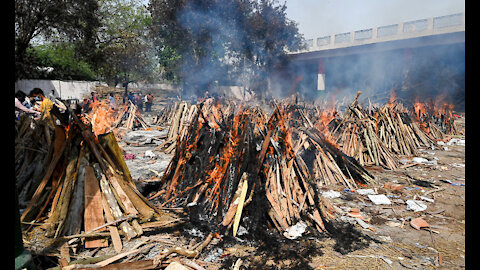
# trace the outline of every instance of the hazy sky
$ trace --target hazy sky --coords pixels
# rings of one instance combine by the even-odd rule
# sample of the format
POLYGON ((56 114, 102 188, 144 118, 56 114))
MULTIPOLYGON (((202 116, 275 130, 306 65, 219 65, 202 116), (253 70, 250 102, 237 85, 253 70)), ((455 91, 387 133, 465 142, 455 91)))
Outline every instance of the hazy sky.
POLYGON ((329 35, 375 27, 431 17, 459 13, 465 11, 465 0, 279 0, 280 4, 286 1, 287 5, 287 16, 291 19, 298 23, 298 28, 305 38, 309 39, 329 35))

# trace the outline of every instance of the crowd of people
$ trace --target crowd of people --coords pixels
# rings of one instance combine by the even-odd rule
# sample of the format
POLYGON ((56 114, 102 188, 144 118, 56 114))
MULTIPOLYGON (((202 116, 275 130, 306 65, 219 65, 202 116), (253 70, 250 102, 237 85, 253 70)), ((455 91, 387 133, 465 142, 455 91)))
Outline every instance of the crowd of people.
POLYGON ((46 97, 42 89, 38 88, 35 88, 30 91, 28 95, 24 92, 20 90, 15 93, 15 115, 17 119, 21 115, 19 114, 25 113, 30 115, 36 119, 45 119, 49 117, 50 111, 54 103, 56 98, 55 91, 51 89, 51 93, 46 97))
POLYGON ((127 96, 128 101, 132 102, 133 104, 137 106, 137 107, 142 113, 145 105, 145 112, 151 112, 151 110, 153 103, 154 96, 149 92, 144 96, 142 97, 141 93, 137 93, 129 92, 127 96))
MULTIPOLYGON (((15 116, 18 120, 21 114, 26 114, 30 115, 35 119, 44 119, 49 118, 50 110, 58 97, 55 90, 51 90, 49 94, 46 96, 41 88, 34 88, 27 94, 21 90, 18 90, 15 94, 15 116)), ((154 96, 149 92, 144 96, 139 92, 135 93, 129 92, 126 100, 124 97, 124 103, 130 101, 142 112, 150 112, 153 104, 154 96)), ((90 104, 101 101, 96 91, 92 91, 90 98, 84 98, 82 102, 79 104, 80 108, 84 113, 88 113, 92 109, 90 104)), ((107 98, 110 106, 113 110, 117 108, 117 103, 113 93, 110 93, 107 98)))

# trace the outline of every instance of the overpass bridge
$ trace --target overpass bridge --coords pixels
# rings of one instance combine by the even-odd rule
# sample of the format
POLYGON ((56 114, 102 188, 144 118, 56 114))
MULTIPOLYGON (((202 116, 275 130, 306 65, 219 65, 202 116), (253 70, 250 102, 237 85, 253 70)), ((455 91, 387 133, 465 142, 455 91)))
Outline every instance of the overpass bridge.
POLYGON ((448 15, 428 18, 366 29, 315 38, 307 40, 307 48, 303 50, 289 53, 293 59, 297 60, 346 55, 374 51, 399 49, 400 48, 412 48, 422 46, 427 46, 460 43, 465 43, 465 13, 459 13, 448 15))
POLYGON ((400 86, 403 90, 409 87, 405 82, 413 78, 415 85, 421 80, 429 82, 430 86, 423 85, 421 89, 443 88, 434 82, 444 80, 448 74, 454 74, 456 84, 464 84, 465 48, 465 12, 443 16, 433 17, 383 26, 320 37, 308 40, 306 49, 288 53, 290 60, 289 64, 278 69, 275 76, 271 77, 269 82, 272 89, 279 88, 285 93, 299 92, 316 96, 322 92, 337 91, 341 88, 370 88, 374 91, 389 89, 400 86))

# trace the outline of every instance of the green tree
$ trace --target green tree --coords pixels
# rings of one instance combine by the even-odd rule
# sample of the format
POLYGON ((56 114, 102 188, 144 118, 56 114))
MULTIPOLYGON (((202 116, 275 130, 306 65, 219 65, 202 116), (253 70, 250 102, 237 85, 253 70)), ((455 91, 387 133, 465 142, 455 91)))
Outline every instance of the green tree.
POLYGON ((27 51, 31 44, 33 38, 41 38, 45 40, 61 40, 64 42, 71 42, 75 44, 75 48, 81 53, 88 52, 87 48, 91 48, 95 43, 96 37, 96 31, 99 26, 99 21, 96 14, 98 7, 97 0, 85 0, 81 1, 69 0, 15 0, 15 80, 30 77, 30 72, 36 68, 30 63, 31 58, 27 55, 27 51))
POLYGON ((48 72, 45 72, 37 68, 31 78, 48 79, 73 80, 95 80, 96 76, 95 73, 87 62, 79 60, 75 55, 75 48, 73 44, 67 43, 61 43, 57 44, 34 46, 28 49, 27 50, 27 54, 32 59, 31 63, 37 67, 47 67, 52 69, 48 72))
POLYGON ((158 55, 167 77, 182 81, 186 94, 201 95, 205 89, 216 83, 234 83, 237 77, 245 72, 247 65, 252 75, 253 80, 262 81, 268 76, 268 70, 286 59, 285 54, 286 50, 294 50, 300 48, 302 40, 295 23, 289 20, 285 14, 286 7, 273 0, 161 0, 151 0, 149 8, 152 18, 151 32, 158 55))
POLYGON ((155 78, 155 65, 158 65, 154 51, 147 34, 148 28, 151 23, 150 15, 141 1, 135 0, 100 0, 99 18, 101 22, 102 26, 98 31, 97 44, 94 57, 91 61, 99 74, 101 74, 109 85, 116 85, 124 80, 136 80, 153 81, 155 78))

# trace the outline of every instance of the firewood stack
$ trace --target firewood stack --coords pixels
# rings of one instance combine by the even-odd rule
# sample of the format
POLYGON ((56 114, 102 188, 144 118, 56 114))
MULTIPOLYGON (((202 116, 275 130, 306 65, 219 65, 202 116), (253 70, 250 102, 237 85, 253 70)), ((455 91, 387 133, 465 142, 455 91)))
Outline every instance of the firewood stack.
POLYGON ((455 124, 455 123, 453 115, 453 105, 446 104, 442 104, 438 109, 434 110, 436 112, 434 112, 432 117, 433 121, 440 129, 444 134, 449 135, 458 135, 459 133, 455 124))
POLYGON ((15 171, 16 185, 18 192, 19 203, 23 208, 32 196, 41 180, 42 176, 45 172, 45 169, 50 162, 53 156, 53 146, 52 142, 54 137, 55 130, 50 129, 51 126, 46 123, 46 120, 34 120, 29 116, 24 113, 16 125, 15 150, 15 171))
POLYGON ((399 167, 399 159, 397 155, 390 150, 390 149, 376 132, 376 121, 374 117, 358 103, 358 98, 361 92, 358 92, 356 97, 350 106, 348 106, 340 122, 332 132, 337 139, 336 142, 344 153, 355 158, 362 166, 381 166, 393 170, 399 167))
POLYGON ((190 124, 195 113, 196 113, 197 108, 196 106, 192 106, 186 102, 181 102, 175 105, 175 109, 171 115, 169 128, 167 137, 165 141, 162 145, 165 153, 169 154, 173 153, 175 146, 177 141, 182 139, 188 131, 186 127, 190 124))
POLYGON ((399 103, 388 103, 379 108, 375 108, 372 113, 376 123, 376 132, 382 142, 395 154, 401 156, 413 156, 419 154, 418 149, 424 147, 422 148, 430 147, 435 144, 435 140, 419 127, 417 123, 410 115, 406 109, 399 103))
POLYGON ((103 247, 108 245, 109 236, 116 251, 120 252, 122 248, 121 236, 125 237, 127 241, 131 238, 142 235, 145 228, 172 225, 179 220, 176 216, 170 213, 156 208, 144 197, 139 193, 132 179, 115 138, 112 133, 95 136, 91 130, 91 126, 83 123, 88 121, 68 110, 65 115, 53 112, 63 124, 55 126, 55 132, 52 144, 52 156, 46 166, 39 185, 21 216, 21 220, 25 227, 23 231, 28 234, 27 239, 33 238, 35 243, 44 243, 49 246, 59 241, 64 242, 68 240, 71 245, 75 240, 82 239, 85 248, 103 247))
POLYGON ((154 117, 152 123, 154 125, 161 126, 161 127, 169 125, 174 115, 176 110, 179 103, 175 102, 176 103, 169 103, 162 107, 162 108, 154 117))
POLYGON ((339 183, 351 187, 356 187, 357 183, 368 184, 375 180, 355 160, 346 156, 332 144, 328 143, 313 127, 296 129, 287 125, 287 112, 277 106, 270 118, 266 118, 264 112, 257 107, 249 107, 225 105, 207 99, 204 103, 198 104, 185 136, 177 142, 174 155, 162 179, 159 191, 149 198, 159 200, 162 206, 180 206, 189 208, 192 221, 197 222, 226 234, 236 234, 240 222, 248 229, 258 230, 268 223, 283 233, 286 229, 300 221, 307 221, 320 232, 326 231, 324 223, 334 218, 333 209, 328 202, 319 195, 318 188, 321 184, 339 183), (301 142, 292 140, 292 136, 300 138, 301 142), (315 166, 311 164, 311 157, 314 157, 315 166))
POLYGON ((112 129, 117 129, 117 134, 120 138, 127 132, 139 128, 147 129, 151 126, 145 121, 137 107, 137 106, 130 101, 124 105, 121 109, 112 126, 112 129))
POLYGON ((414 103, 412 111, 412 116, 416 121, 423 131, 433 138, 437 140, 442 140, 448 137, 448 135, 457 135, 459 134, 454 121, 453 112, 453 106, 449 104, 445 104, 437 105, 433 102, 424 103, 418 101, 414 103))

